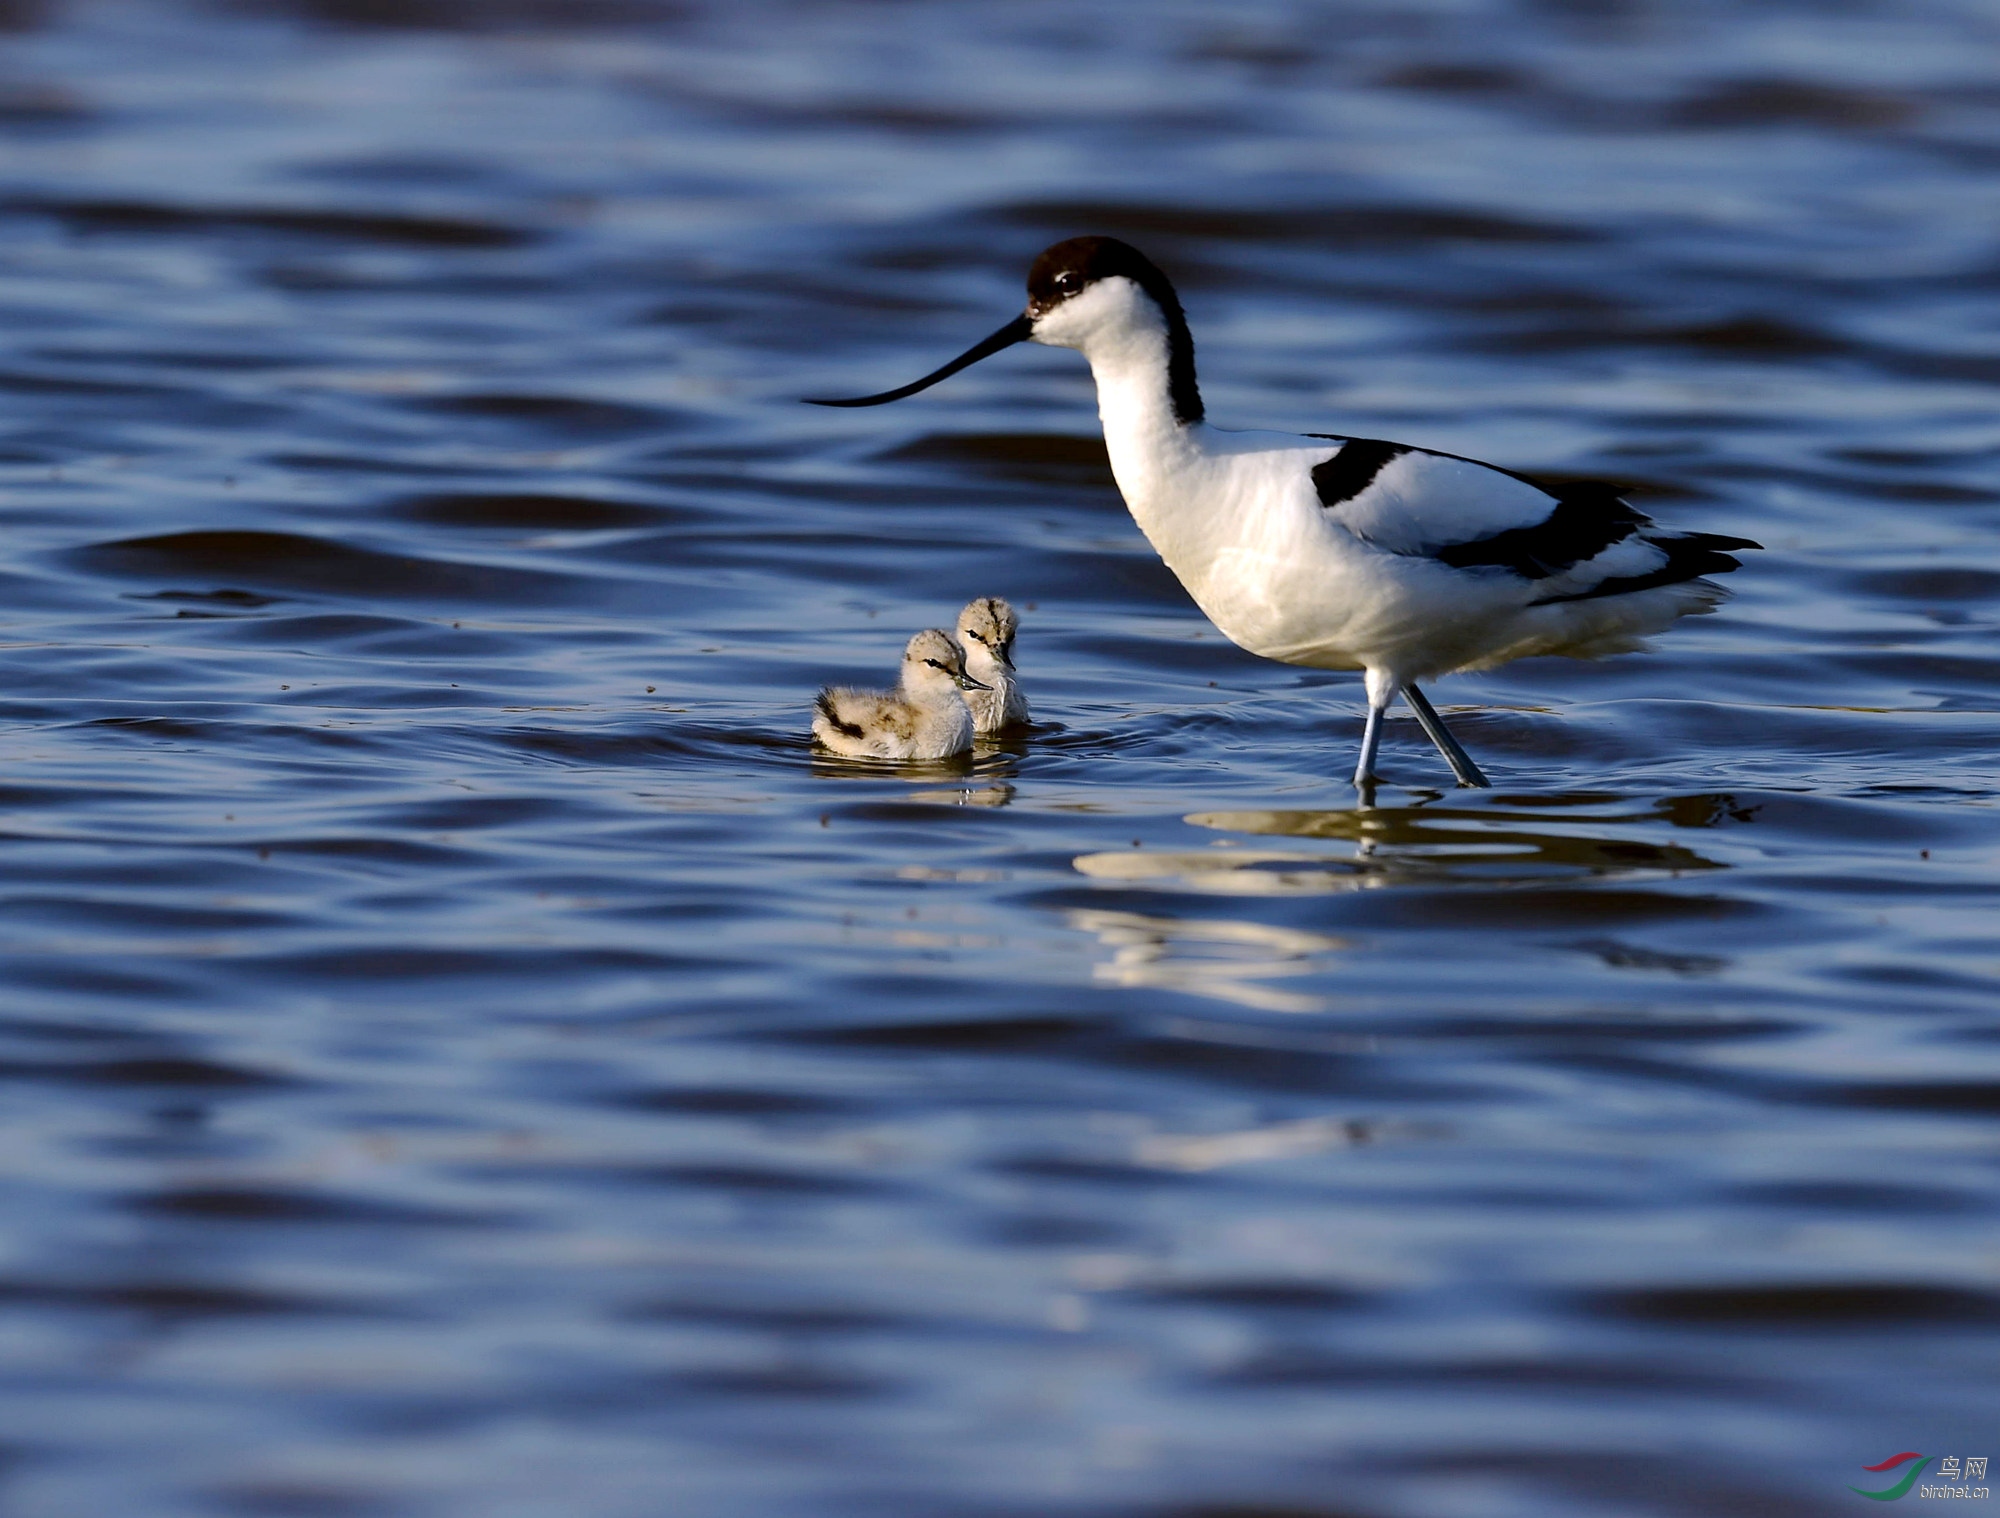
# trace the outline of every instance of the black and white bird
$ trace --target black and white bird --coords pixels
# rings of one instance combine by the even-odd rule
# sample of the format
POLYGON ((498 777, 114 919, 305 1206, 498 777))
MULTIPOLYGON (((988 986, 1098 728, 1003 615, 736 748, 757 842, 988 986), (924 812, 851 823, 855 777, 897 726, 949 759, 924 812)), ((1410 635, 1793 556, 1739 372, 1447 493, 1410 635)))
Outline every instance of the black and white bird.
POLYGON ((1591 657, 1635 649, 1683 615, 1711 611, 1727 592, 1699 577, 1740 567, 1730 551, 1761 546, 1741 537, 1661 529, 1603 482, 1542 482, 1500 467, 1409 445, 1343 435, 1227 431, 1208 424, 1196 382, 1193 344, 1179 299, 1167 277, 1135 247, 1109 237, 1079 237, 1049 247, 1031 266, 1026 312, 938 370, 898 390, 813 404, 860 407, 900 400, 1022 340, 1078 349, 1092 366, 1110 464, 1123 498, 1141 530, 1211 621, 1232 641, 1254 654, 1302 667, 1364 670, 1369 711, 1354 782, 1372 784, 1383 714, 1400 692, 1463 786, 1488 784, 1419 688, 1419 681, 1543 653, 1591 657))
POLYGON ((1029 710, 1012 657, 1018 629, 1018 616, 1006 599, 980 596, 967 604, 958 615, 955 631, 965 655, 967 671, 988 689, 967 691, 964 698, 972 714, 976 734, 994 734, 1029 721, 1029 710))
POLYGON ((960 693, 987 689, 966 672, 963 651, 942 629, 927 629, 913 636, 906 648, 897 689, 890 691, 870 691, 830 686, 818 692, 812 724, 813 737, 825 748, 844 757, 902 760, 937 760, 965 754, 973 744, 973 717, 960 693))

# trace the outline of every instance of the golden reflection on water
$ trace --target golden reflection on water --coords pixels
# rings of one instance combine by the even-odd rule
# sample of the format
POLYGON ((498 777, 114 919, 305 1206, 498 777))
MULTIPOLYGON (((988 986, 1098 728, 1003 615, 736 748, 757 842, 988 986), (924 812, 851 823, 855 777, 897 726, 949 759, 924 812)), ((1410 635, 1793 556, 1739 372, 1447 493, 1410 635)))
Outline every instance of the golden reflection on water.
POLYGON ((1419 807, 1319 810, 1256 810, 1196 812, 1184 818, 1190 825, 1229 833, 1351 842, 1355 847, 1351 859, 1341 860, 1349 877, 1340 889, 1355 889, 1355 884, 1382 885, 1402 879, 1462 880, 1486 884, 1649 872, 1678 873, 1725 867, 1681 844, 1611 834, 1608 829, 1629 824, 1658 827, 1662 819, 1656 812, 1610 818, 1584 816, 1570 821, 1552 820, 1545 810, 1526 813, 1493 808, 1419 807))
POLYGON ((1350 853, 1244 847, 1219 839, 1207 849, 1170 851, 1116 850, 1078 856, 1072 863, 1081 874, 1106 882, 1175 887, 1221 895, 1254 896, 1333 893, 1423 883, 1529 884, 1578 877, 1705 871, 1725 867, 1683 845, 1593 832, 1591 819, 1551 826, 1546 819, 1488 810, 1460 812, 1406 808, 1323 811, 1248 810, 1189 813, 1189 825, 1236 834, 1351 843, 1350 853))
POLYGON ((1112 910, 1072 909, 1066 915, 1071 926, 1093 934, 1113 953, 1109 961, 1095 966, 1094 980, 1127 988, 1163 989, 1223 1001, 1261 1012, 1302 1013, 1326 1010, 1326 999, 1268 983, 1273 980, 1318 973, 1326 968, 1321 956, 1346 947, 1345 940, 1325 934, 1229 919, 1179 919, 1112 910))
POLYGON ((1215 894, 1254 895, 1320 894, 1364 888, 1374 882, 1359 864, 1327 855, 1217 847, 1210 850, 1172 851, 1110 851, 1079 856, 1072 861, 1076 870, 1094 879, 1133 884, 1170 884, 1215 894))
MULTIPOLYGON (((1524 813, 1492 808, 1409 807, 1385 809, 1212 811, 1186 815, 1188 824, 1232 834, 1351 844, 1351 851, 1258 848, 1219 838, 1205 849, 1102 851, 1073 858, 1078 873, 1107 884, 1242 897, 1330 894, 1405 886, 1530 886, 1581 878, 1705 871, 1726 867, 1681 845, 1606 833, 1619 825, 1661 825, 1659 813, 1553 821, 1544 812, 1524 813)), ((1095 935, 1112 955, 1092 972, 1100 983, 1183 992, 1266 1013, 1327 1011, 1327 999, 1277 982, 1327 971, 1327 957, 1352 945, 1332 935, 1230 918, 1183 919, 1108 909, 1070 909, 1070 925, 1095 935)))

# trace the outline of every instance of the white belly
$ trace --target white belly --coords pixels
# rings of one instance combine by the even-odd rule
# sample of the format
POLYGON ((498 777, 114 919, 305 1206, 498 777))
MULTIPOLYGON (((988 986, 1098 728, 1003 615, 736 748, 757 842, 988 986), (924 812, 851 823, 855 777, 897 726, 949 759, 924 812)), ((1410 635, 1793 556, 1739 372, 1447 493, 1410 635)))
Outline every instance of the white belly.
POLYGON ((1369 553, 1326 519, 1309 487, 1309 452, 1288 449, 1251 455, 1192 458, 1170 476, 1129 469, 1117 472, 1121 490, 1139 527, 1209 620, 1235 644, 1266 658, 1327 668, 1362 668, 1371 637, 1369 607, 1355 572, 1357 556, 1369 553))
POLYGON ((1321 506, 1310 484, 1311 450, 1286 449, 1191 458, 1173 473, 1119 479, 1135 520, 1207 617, 1235 644, 1259 656, 1299 666, 1333 669, 1379 668, 1404 678, 1426 678, 1488 661, 1498 647, 1560 652, 1571 622, 1601 621, 1603 607, 1590 614, 1524 605, 1522 581, 1503 573, 1466 573, 1421 556, 1391 553, 1359 541, 1321 506))

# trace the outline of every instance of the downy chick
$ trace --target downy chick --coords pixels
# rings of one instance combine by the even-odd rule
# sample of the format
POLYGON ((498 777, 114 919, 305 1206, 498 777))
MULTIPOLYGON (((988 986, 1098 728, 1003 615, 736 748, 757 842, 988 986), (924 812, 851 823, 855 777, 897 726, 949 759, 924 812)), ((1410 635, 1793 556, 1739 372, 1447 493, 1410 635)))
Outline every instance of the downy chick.
POLYGON ((966 673, 964 654, 947 632, 930 628, 913 636, 906 649, 897 690, 878 693, 843 687, 825 687, 816 698, 812 730, 817 741, 832 752, 848 757, 933 761, 968 753, 973 737, 973 719, 959 691, 982 692, 989 689, 966 673))
POLYGON ((957 618, 957 635, 964 648, 967 670, 991 689, 968 691, 964 699, 971 711, 976 734, 990 734, 1028 721, 1029 711, 1011 658, 1019 620, 1007 601, 997 597, 982 597, 969 602, 957 618))

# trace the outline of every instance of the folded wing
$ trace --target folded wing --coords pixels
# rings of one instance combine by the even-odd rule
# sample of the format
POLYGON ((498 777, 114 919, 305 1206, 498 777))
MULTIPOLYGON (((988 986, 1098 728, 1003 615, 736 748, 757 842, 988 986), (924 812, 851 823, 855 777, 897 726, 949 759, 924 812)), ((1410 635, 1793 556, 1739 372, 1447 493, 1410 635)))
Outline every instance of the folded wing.
POLYGON ((1546 483, 1472 460, 1374 439, 1329 438, 1343 446, 1311 471, 1322 505, 1359 539, 1387 552, 1432 560, 1479 576, 1510 575, 1521 581, 1532 605, 1631 593, 1740 567, 1727 550, 1759 547, 1747 538, 1665 531, 1623 499, 1620 486, 1592 480, 1546 483))

